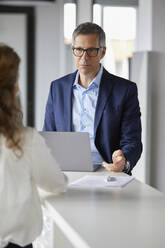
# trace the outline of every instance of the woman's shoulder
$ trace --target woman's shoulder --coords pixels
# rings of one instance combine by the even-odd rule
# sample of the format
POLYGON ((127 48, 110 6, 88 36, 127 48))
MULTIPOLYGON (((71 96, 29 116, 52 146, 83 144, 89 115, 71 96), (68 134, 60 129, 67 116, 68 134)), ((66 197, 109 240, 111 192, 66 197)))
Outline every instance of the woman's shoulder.
POLYGON ((39 133, 35 128, 31 127, 23 127, 22 129, 22 133, 26 136, 31 136, 29 135, 33 136, 36 135, 38 136, 39 135, 40 137, 39 133))
POLYGON ((22 138, 25 140, 31 139, 33 137, 35 130, 34 128, 30 127, 23 127, 21 131, 22 138))
POLYGON ((30 144, 31 146, 36 140, 40 139, 39 140, 43 138, 41 136, 36 129, 31 127, 23 127, 22 130, 22 140, 25 142, 22 142, 26 145, 30 144))
POLYGON ((36 128, 28 127, 24 127, 22 128, 22 132, 25 136, 28 135, 33 135, 34 132, 38 132, 34 129, 36 128))

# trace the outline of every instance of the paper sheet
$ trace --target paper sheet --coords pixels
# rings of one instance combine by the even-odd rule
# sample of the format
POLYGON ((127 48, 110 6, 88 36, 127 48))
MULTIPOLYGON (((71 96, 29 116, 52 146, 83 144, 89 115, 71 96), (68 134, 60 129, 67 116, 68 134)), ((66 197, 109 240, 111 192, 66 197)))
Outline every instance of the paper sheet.
POLYGON ((87 175, 69 184, 69 186, 74 187, 90 187, 109 188, 120 188, 124 186, 130 182, 134 179, 134 177, 128 176, 111 176, 111 181, 107 182, 106 178, 107 178, 106 176, 102 175, 87 175))

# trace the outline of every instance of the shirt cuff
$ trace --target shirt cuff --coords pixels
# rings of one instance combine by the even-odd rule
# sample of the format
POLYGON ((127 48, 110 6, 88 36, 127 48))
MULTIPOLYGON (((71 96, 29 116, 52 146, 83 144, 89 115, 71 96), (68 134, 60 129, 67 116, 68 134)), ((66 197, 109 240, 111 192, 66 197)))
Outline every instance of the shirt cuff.
POLYGON ((130 162, 126 160, 125 166, 123 170, 123 172, 124 172, 128 173, 130 170, 130 162))

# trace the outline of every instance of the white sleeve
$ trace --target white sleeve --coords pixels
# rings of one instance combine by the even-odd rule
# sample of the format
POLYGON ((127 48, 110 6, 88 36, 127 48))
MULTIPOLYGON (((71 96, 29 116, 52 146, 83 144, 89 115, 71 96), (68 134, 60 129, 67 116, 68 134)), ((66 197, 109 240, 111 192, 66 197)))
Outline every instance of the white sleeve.
POLYGON ((56 161, 51 154, 51 153, 45 142, 43 137, 34 129, 33 130, 33 139, 32 143, 33 148, 32 153, 32 173, 33 179, 38 186, 42 189, 48 192, 53 193, 57 193, 66 191, 67 183, 67 178, 61 171, 56 161))

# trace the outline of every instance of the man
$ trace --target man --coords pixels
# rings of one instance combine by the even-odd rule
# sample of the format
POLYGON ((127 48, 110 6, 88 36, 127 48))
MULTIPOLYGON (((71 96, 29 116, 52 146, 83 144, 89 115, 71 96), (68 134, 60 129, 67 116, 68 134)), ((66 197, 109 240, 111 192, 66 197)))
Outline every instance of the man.
POLYGON ((71 74, 65 76, 52 82, 46 108, 44 127, 43 129, 47 131, 74 131, 89 132, 90 138, 93 162, 98 164, 101 163, 110 171, 121 172, 123 171, 131 175, 131 171, 140 157, 142 151, 141 136, 141 129, 140 110, 137 95, 137 89, 136 84, 125 79, 113 75, 107 72, 100 63, 106 52, 105 41, 105 34, 101 27, 93 23, 87 22, 79 25, 73 32, 73 44, 72 49, 77 71, 71 74))

